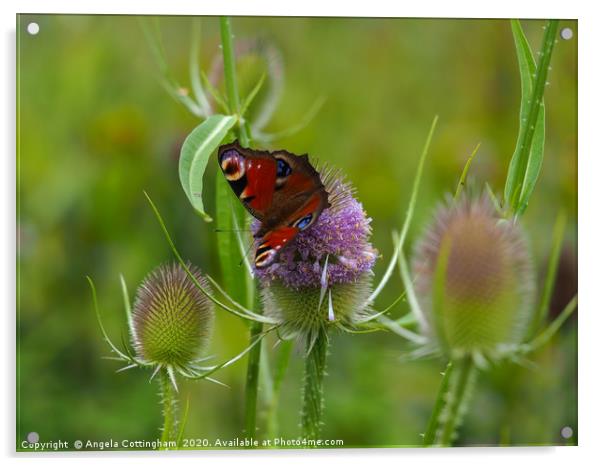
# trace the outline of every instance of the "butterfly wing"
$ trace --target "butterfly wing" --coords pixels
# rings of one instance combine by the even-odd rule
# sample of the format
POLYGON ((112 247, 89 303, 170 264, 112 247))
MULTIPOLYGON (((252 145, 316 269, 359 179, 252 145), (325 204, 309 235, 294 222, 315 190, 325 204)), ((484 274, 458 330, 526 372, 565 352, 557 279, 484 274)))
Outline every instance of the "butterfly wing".
POLYGON ((267 231, 263 236, 259 245, 257 248, 255 258, 255 266, 258 268, 263 268, 268 266, 274 262, 282 248, 296 237, 299 232, 308 228, 316 221, 322 210, 323 198, 321 192, 315 191, 305 202, 299 209, 289 216, 283 224, 267 231))
POLYGON ((257 248, 254 261, 257 268, 265 268, 274 262, 278 254, 285 245, 295 238, 299 231, 297 227, 283 226, 269 231, 262 237, 261 242, 257 248))
POLYGON ((299 156, 283 151, 276 151, 271 154, 276 161, 277 168, 274 192, 272 196, 272 205, 265 220, 262 233, 283 225, 292 225, 302 211, 309 213, 308 209, 314 213, 311 223, 317 219, 323 210, 329 206, 328 195, 315 168, 310 164, 307 155, 299 156))
POLYGON ((267 153, 242 148, 238 143, 234 142, 220 147, 218 151, 218 160, 223 173, 235 194, 254 217, 263 222, 268 216, 268 211, 272 205, 274 189, 276 180, 277 165, 275 159, 267 153))
POLYGON ((315 168, 310 164, 307 155, 298 156, 285 151, 267 152, 243 148, 236 142, 222 146, 218 149, 218 160, 225 177, 236 195, 251 214, 261 222, 261 226, 254 237, 262 239, 256 251, 255 264, 258 268, 266 267, 274 262, 280 250, 293 239, 298 233, 315 222, 323 210, 329 206, 328 195, 315 168))

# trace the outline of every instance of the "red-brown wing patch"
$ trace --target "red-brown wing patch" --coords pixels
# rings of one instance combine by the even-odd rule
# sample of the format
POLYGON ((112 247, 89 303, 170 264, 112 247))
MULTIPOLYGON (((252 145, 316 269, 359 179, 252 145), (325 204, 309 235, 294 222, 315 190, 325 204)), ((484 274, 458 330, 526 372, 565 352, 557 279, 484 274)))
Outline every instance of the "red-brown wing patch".
POLYGON ((285 183, 281 189, 281 195, 288 196, 304 192, 309 192, 316 187, 316 182, 314 178, 308 176, 308 174, 298 170, 295 170, 288 176, 285 183))
POLYGON ((264 158, 248 158, 246 162, 246 171, 247 185, 240 195, 240 199, 251 208, 256 211, 265 214, 272 204, 276 177, 276 161, 264 158))
POLYGON ((295 237, 298 233, 299 229, 295 227, 284 226, 270 231, 262 238, 262 242, 257 249, 255 259, 255 266, 258 268, 266 267, 273 263, 281 249, 295 237))

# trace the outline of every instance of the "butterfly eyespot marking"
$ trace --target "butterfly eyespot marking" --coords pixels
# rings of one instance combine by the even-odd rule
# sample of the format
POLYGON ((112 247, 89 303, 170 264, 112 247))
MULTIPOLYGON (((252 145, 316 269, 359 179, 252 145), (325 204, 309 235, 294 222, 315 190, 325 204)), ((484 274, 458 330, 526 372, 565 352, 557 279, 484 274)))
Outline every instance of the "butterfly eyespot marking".
POLYGON ((277 161, 277 175, 276 173, 277 178, 283 178, 288 176, 291 174, 292 170, 290 166, 285 160, 281 159, 276 159, 277 161))
POLYGON ((293 223, 293 226, 299 229, 299 230, 303 230, 307 228, 312 222, 313 218, 313 214, 309 214, 304 217, 300 219, 293 223))
POLYGON ((235 181, 240 179, 244 176, 245 172, 245 161, 243 157, 239 154, 235 150, 224 152, 221 157, 220 164, 225 176, 228 181, 235 181))
POLYGON ((255 265, 257 268, 261 268, 271 264, 277 253, 279 248, 272 248, 268 246, 260 246, 257 250, 255 260, 255 265))
POLYGON ((288 176, 291 174, 292 170, 289 164, 285 160, 276 158, 277 166, 276 178, 275 189, 278 190, 283 188, 286 183, 288 176))

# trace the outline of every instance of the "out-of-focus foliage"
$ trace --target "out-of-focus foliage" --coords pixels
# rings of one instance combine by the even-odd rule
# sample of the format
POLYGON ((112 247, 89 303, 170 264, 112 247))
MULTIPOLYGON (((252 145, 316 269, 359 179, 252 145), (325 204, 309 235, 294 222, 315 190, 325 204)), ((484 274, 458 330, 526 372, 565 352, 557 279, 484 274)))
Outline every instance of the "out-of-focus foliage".
MULTIPOLYGON (((108 354, 95 320, 85 275, 94 276, 107 329, 118 340, 126 330, 118 274, 123 273, 131 290, 158 264, 172 257, 142 192, 146 189, 157 203, 184 257, 217 277, 217 234, 192 209, 178 179, 178 152, 183 139, 199 122, 162 89, 137 17, 21 15, 18 41, 19 129, 19 212, 18 443, 33 430, 44 440, 156 439, 160 422, 159 399, 147 373, 137 370, 115 374, 115 362, 100 358, 108 354), (34 19, 41 26, 38 36, 28 36, 24 26, 34 19)), ((501 20, 234 18, 236 41, 261 38, 281 49, 285 78, 281 103, 265 131, 278 131, 293 125, 321 95, 327 98, 321 110, 304 130, 273 143, 272 147, 305 153, 344 170, 373 222, 373 244, 388 258, 392 252, 391 230, 399 227, 407 202, 417 159, 433 115, 440 115, 407 244, 412 244, 443 194, 454 189, 467 157, 478 142, 482 143, 471 169, 471 176, 501 194, 518 127, 520 82, 510 24, 501 20)), ((404 347, 400 338, 383 332, 333 338, 327 378, 324 438, 342 438, 346 446, 418 445, 435 398, 444 361, 399 362, 404 347)), ((506 365, 481 375, 474 403, 461 432, 464 444, 532 444, 565 443, 559 433, 565 425, 576 431, 576 327, 570 324, 533 358, 537 368, 506 365)), ((546 152, 542 172, 523 221, 540 271, 545 270, 557 210, 567 212, 567 237, 551 312, 556 312, 568 302, 576 287, 577 33, 572 40, 556 43, 546 96, 546 152)), ((182 384, 181 399, 191 395, 186 438, 232 438, 241 434, 245 364, 236 364, 219 373, 230 389, 204 382, 182 384)), ((186 82, 191 18, 169 17, 160 20, 167 54, 173 73, 186 82)), ((297 352, 283 384, 279 420, 284 438, 297 437, 302 363, 297 352)), ((243 322, 218 311, 211 351, 223 360, 246 346, 249 334, 243 322)), ((220 50, 217 18, 202 19, 201 64, 206 71, 220 50)), ((252 89, 262 72, 261 64, 247 58, 240 63, 242 96, 252 89)), ((538 49, 543 21, 522 21, 533 50, 538 49)), ((381 298, 384 306, 398 296, 401 285, 397 276, 381 298)), ((210 215, 214 214, 213 189, 208 188, 205 205, 210 215)), ((209 170, 205 182, 213 187, 215 170, 209 170)), ((560 25, 577 31, 577 22, 563 21, 560 25)), ((380 259, 375 274, 381 276, 386 264, 380 259)), ((264 419, 260 417, 260 436, 265 432, 264 419)), ((406 310, 401 304, 394 312, 399 315, 406 310)))

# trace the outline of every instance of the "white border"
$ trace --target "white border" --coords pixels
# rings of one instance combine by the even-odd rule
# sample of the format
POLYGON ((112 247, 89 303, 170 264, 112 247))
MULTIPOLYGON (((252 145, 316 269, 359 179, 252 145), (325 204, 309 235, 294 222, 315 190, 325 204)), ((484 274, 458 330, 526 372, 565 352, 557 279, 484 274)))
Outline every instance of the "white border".
MULTIPOLYGON (((5 356, 2 360, 4 382, 0 384, 5 413, 0 432, 4 455, 9 457, 9 465, 15 461, 14 446, 14 336, 15 282, 14 278, 15 240, 14 174, 15 166, 15 49, 14 31, 16 12, 147 14, 200 14, 323 16, 510 17, 545 17, 578 18, 579 62, 579 217, 579 281, 580 288, 579 366, 579 447, 553 448, 476 448, 445 450, 369 450, 242 452, 181 452, 167 456, 191 464, 225 457, 248 465, 283 464, 305 464, 309 461, 324 461, 363 465, 375 455, 384 464, 408 463, 458 465, 482 464, 486 458, 488 466, 541 462, 566 465, 568 461, 589 464, 599 457, 598 440, 602 418, 599 400, 602 396, 599 356, 602 326, 602 309, 594 292, 600 288, 602 258, 600 254, 602 183, 596 178, 602 171, 602 151, 599 143, 601 102, 600 95, 600 24, 592 1, 564 1, 528 2, 521 0, 506 0, 502 2, 480 2, 466 0, 405 2, 374 0, 353 3, 310 0, 287 2, 273 0, 235 1, 179 0, 139 2, 120 0, 89 1, 85 3, 64 0, 44 1, 1 1, 2 14, 3 54, 1 80, 4 106, 1 129, 6 152, 2 158, 2 195, 1 212, 4 223, 0 229, 3 264, 0 282, 0 295, 6 299, 4 309, 4 340, 1 346, 5 356)), ((127 464, 141 462, 154 464, 165 463, 166 455, 158 453, 131 454, 109 452, 101 454, 82 453, 73 455, 57 454, 31 456, 19 455, 25 463, 39 463, 39 459, 60 464, 68 460, 97 464, 127 458, 127 464)))
POLYGON ((77 2, 66 0, 41 1, 37 0, 20 0, 18 4, 18 11, 25 13, 92 13, 137 14, 235 15, 284 16, 338 16, 419 17, 474 17, 503 18, 517 16, 524 18, 539 18, 552 17, 568 19, 577 17, 579 2, 546 1, 544 5, 540 2, 526 2, 522 0, 505 0, 501 6, 489 7, 475 1, 442 1, 396 2, 383 0, 332 2, 309 0, 294 2, 287 2, 272 0, 235 0, 210 2, 206 1, 174 0, 164 1, 153 0, 142 2, 111 0, 101 2, 97 1, 77 2))

